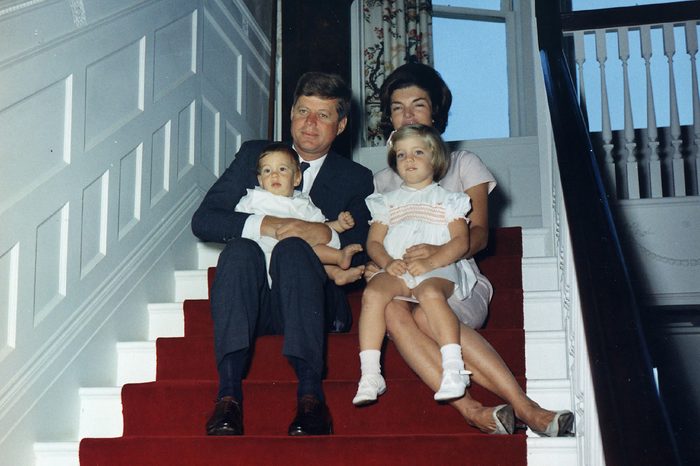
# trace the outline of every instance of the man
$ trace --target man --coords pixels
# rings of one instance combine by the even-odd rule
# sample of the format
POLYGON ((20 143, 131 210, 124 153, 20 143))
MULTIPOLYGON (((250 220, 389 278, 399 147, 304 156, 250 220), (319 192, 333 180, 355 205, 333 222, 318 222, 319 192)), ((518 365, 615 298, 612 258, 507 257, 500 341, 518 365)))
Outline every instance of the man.
MULTIPOLYGON (((214 411, 206 425, 207 435, 241 435, 243 431, 242 410, 242 380, 249 362, 251 345, 257 336, 269 334, 284 334, 283 353, 294 368, 298 380, 297 413, 288 430, 289 435, 320 435, 332 433, 331 417, 325 402, 321 382, 325 364, 325 331, 347 331, 351 324, 350 309, 343 291, 327 278, 324 268, 311 247, 326 243, 331 239, 331 229, 322 223, 234 212, 234 208, 249 188, 257 185, 256 170, 258 156, 268 141, 251 141, 242 145, 234 161, 211 188, 192 218, 193 233, 204 241, 221 242, 227 244, 220 255, 211 294, 211 308, 214 325, 216 359, 219 376, 219 390, 214 411), (269 271, 272 282, 268 287, 264 253, 252 239, 260 234, 280 240, 272 252, 269 271)), ((328 219, 335 219, 341 211, 349 211, 355 220, 355 227, 340 234, 341 246, 366 242, 369 214, 363 199, 373 192, 372 174, 369 170, 329 150, 333 141, 346 128, 351 92, 340 77, 316 72, 303 75, 297 84, 291 115, 291 130, 293 147, 308 166, 303 175, 303 188, 328 219)), ((366 262, 365 254, 355 254, 353 266, 366 262)))

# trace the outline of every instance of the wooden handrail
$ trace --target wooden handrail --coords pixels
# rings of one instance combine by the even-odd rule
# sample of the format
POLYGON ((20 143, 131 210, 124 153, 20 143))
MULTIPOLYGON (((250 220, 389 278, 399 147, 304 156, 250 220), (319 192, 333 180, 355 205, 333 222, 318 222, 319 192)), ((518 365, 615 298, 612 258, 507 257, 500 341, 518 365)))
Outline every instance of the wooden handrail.
POLYGON ((682 465, 666 411, 655 384, 651 361, 642 326, 641 319, 602 180, 562 48, 562 29, 558 3, 550 0, 535 0, 539 45, 556 148, 565 208, 568 213, 569 229, 580 296, 582 313, 606 463, 612 465, 682 465))
POLYGON ((652 24, 657 24, 679 22, 700 18, 700 1, 682 1, 660 5, 646 5, 640 6, 578 11, 561 13, 561 32, 567 32, 637 26, 652 24))

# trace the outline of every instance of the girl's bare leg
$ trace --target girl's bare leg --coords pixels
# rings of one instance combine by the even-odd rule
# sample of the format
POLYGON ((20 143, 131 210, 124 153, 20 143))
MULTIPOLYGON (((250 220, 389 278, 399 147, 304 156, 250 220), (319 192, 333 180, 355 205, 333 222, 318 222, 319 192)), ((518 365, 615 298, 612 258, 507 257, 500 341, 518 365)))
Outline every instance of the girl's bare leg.
POLYGON ((367 285, 362 296, 362 306, 358 324, 360 349, 365 350, 371 349, 380 350, 386 331, 385 317, 384 316, 386 306, 392 301, 395 296, 405 295, 409 291, 402 280, 387 273, 382 273, 375 276, 367 285))

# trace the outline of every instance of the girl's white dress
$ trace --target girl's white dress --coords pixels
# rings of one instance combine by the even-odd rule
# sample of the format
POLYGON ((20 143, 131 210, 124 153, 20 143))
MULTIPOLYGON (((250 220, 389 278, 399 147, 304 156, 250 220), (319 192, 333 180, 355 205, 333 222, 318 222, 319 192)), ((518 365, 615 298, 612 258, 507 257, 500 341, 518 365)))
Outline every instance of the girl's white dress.
MULTIPOLYGON (((455 219, 465 218, 471 208, 470 198, 463 192, 449 192, 435 182, 419 190, 402 185, 399 189, 382 194, 378 193, 372 194, 365 200, 372 217, 371 222, 379 222, 389 227, 383 243, 388 254, 395 259, 402 258, 407 248, 420 243, 439 245, 447 243, 450 239, 448 224, 455 219)), ((473 269, 467 261, 462 260, 415 277, 406 272, 402 277, 411 290, 427 278, 436 277, 443 278, 455 283, 454 296, 460 299, 469 297, 477 279, 473 269)))

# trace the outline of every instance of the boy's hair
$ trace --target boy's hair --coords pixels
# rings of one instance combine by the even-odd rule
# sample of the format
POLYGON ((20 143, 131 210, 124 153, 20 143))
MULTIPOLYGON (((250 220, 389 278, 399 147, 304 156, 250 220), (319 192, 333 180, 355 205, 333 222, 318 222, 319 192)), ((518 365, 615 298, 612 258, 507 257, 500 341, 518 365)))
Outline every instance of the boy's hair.
POLYGON ((260 174, 260 163, 263 158, 268 155, 274 152, 281 152, 287 154, 294 164, 294 168, 298 171, 300 170, 300 164, 298 155, 294 149, 287 145, 279 142, 275 142, 267 145, 263 149, 258 158, 256 169, 257 174, 260 174))
POLYGON ((307 72, 300 77, 297 83, 294 93, 294 106, 300 96, 317 97, 323 99, 337 99, 337 104, 336 109, 339 121, 349 114, 352 92, 343 79, 339 75, 319 72, 307 72))
POLYGON ((397 168, 396 152, 395 148, 397 143, 402 140, 411 137, 417 137, 426 143, 431 152, 431 162, 434 173, 433 178, 436 182, 443 178, 449 169, 450 161, 449 151, 446 145, 442 139, 438 130, 429 126, 418 124, 404 126, 397 130, 391 137, 388 154, 388 164, 394 171, 398 173, 397 168))

